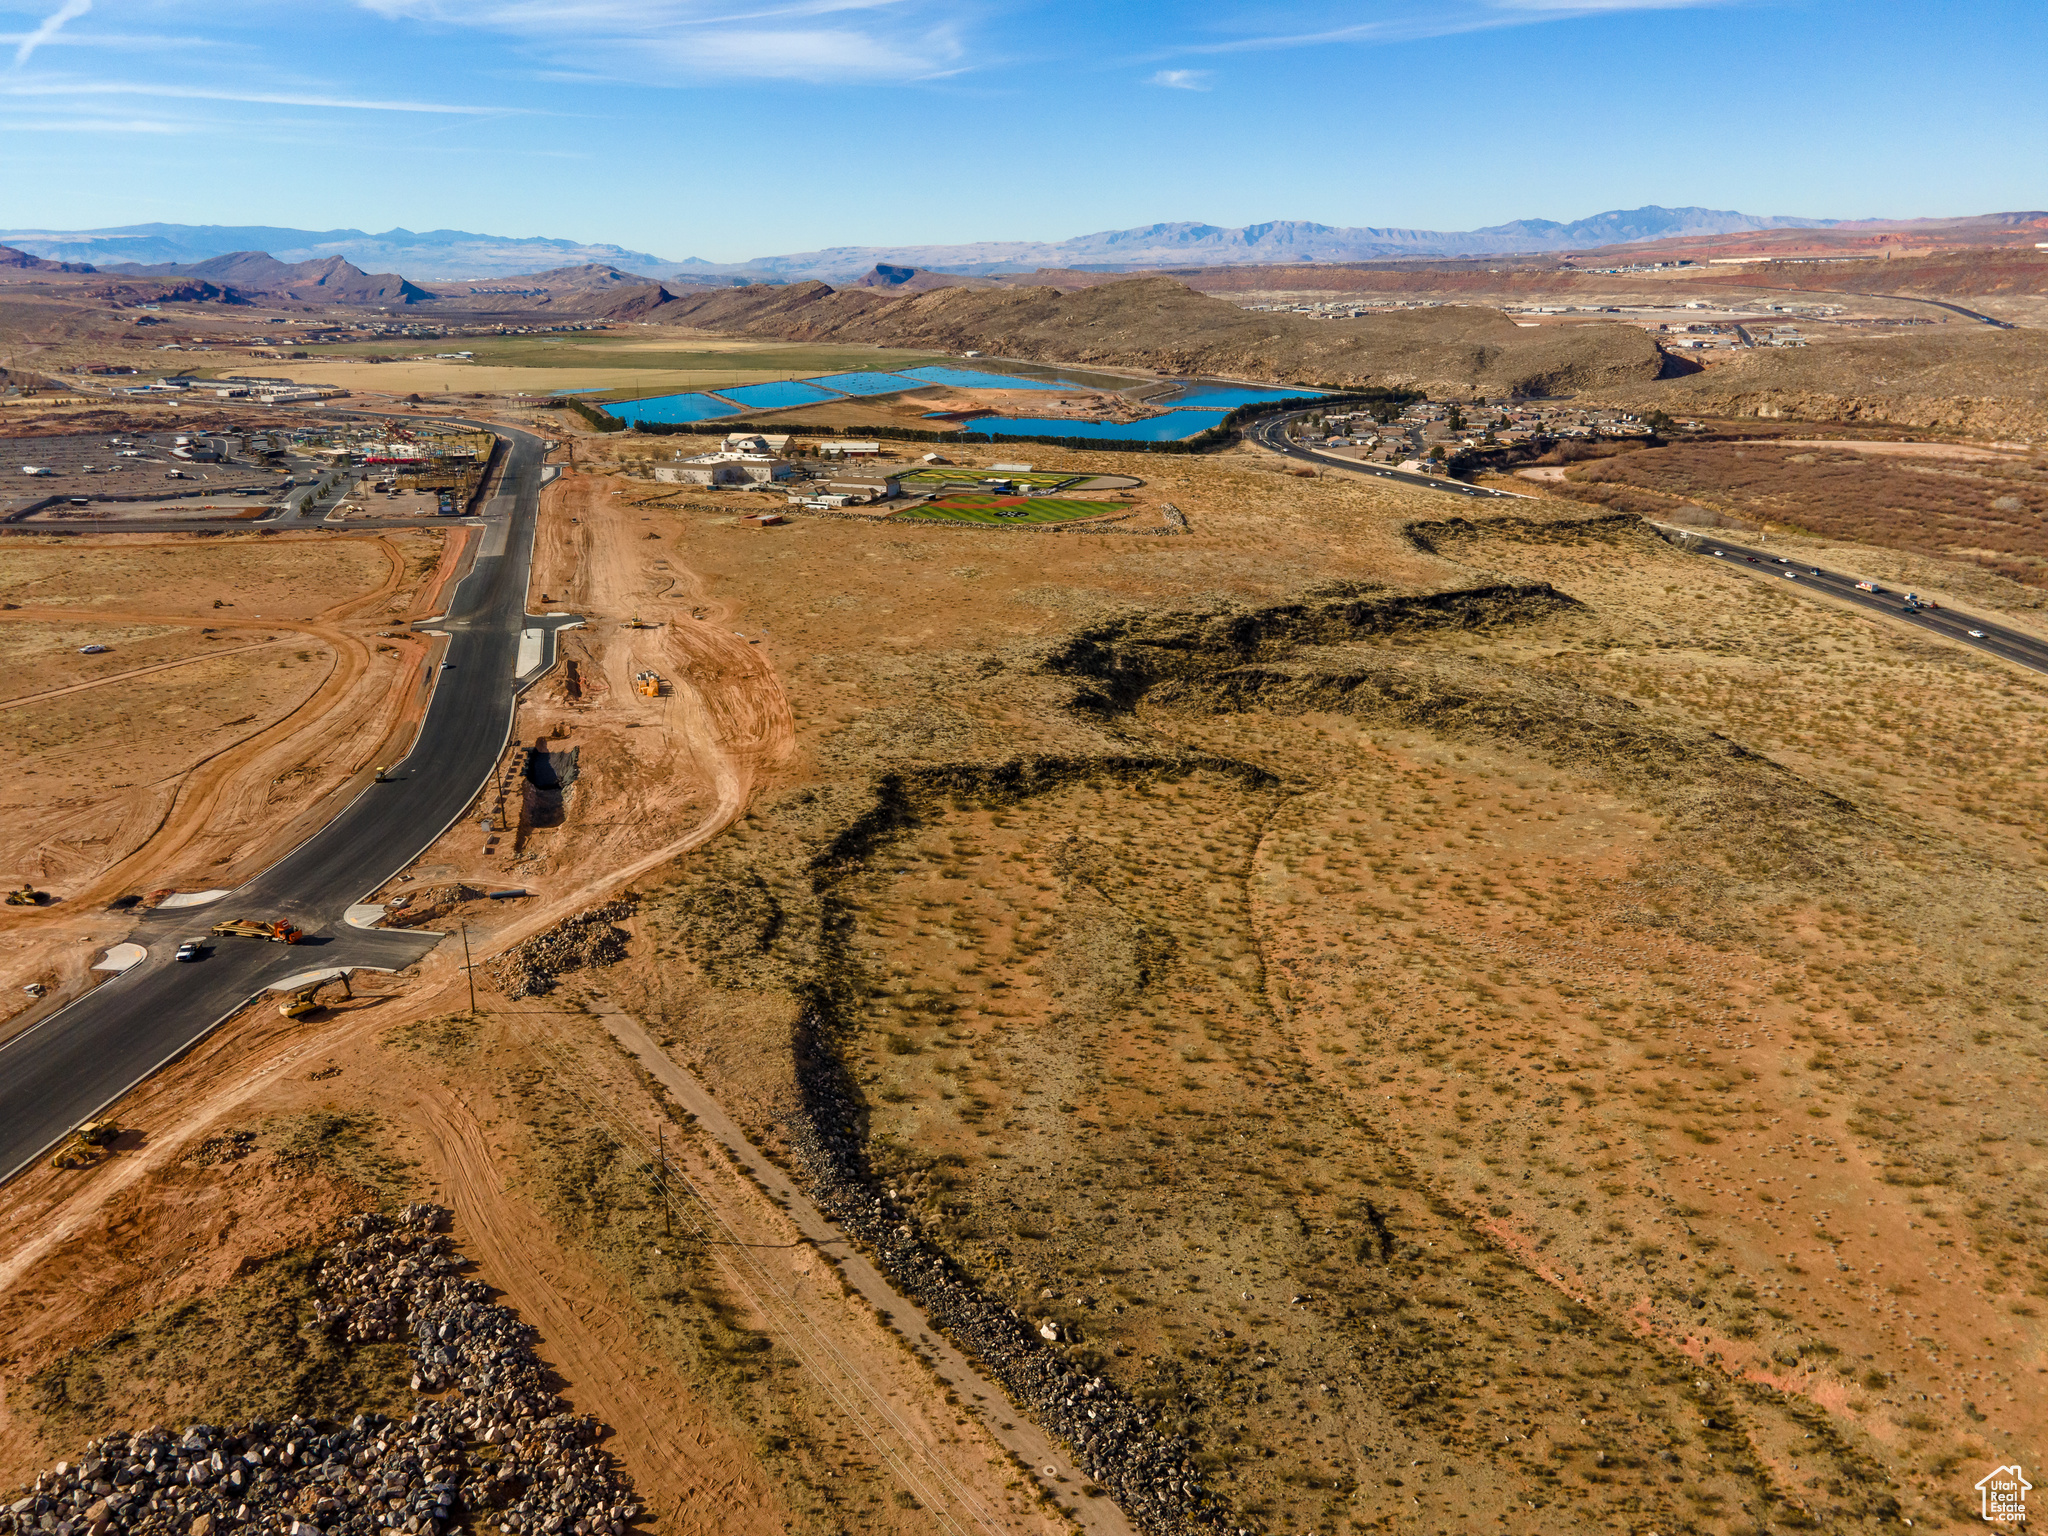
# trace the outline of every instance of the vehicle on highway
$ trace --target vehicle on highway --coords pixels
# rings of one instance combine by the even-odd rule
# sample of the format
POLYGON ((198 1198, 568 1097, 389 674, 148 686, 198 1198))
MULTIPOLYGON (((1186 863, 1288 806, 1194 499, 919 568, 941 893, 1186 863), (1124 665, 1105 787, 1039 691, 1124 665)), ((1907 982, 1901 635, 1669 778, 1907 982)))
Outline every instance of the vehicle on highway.
POLYGON ((1754 556, 1747 556, 1746 559, 1748 563, 1758 564, 1762 563, 1758 557, 1754 556))
POLYGON ((1791 571, 1786 571, 1781 573, 1784 579, 1793 580, 1799 580, 1798 573, 1791 571))
POLYGON ((1884 590, 1872 581, 1859 581, 1856 585, 1857 590, 1873 593, 1878 593, 1884 590))
POLYGON ((1811 569, 1811 574, 1814 576, 1822 576, 1822 570, 1816 567, 1811 569))
POLYGON ((441 670, 454 670, 457 665, 451 661, 444 661, 441 665, 441 670))
POLYGON ((1787 557, 1777 557, 1774 563, 1782 565, 1789 564, 1789 561, 1787 557))
POLYGON ((1971 629, 1967 631, 1969 637, 1978 639, 1985 638, 1984 632, 1977 629, 1971 629))
POLYGON ((188 939, 180 944, 175 953, 175 959, 180 962, 193 962, 203 958, 204 947, 198 939, 188 939))

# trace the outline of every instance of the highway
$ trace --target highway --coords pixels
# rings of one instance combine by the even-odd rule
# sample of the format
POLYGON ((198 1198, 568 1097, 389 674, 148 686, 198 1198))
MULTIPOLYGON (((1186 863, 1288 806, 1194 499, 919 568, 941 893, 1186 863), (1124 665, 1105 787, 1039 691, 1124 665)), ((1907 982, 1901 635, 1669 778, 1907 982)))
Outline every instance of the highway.
POLYGON ((1857 577, 1810 566, 1785 555, 1721 540, 1709 531, 1659 525, 1666 533, 1682 535, 1687 546, 1741 574, 1781 582, 1789 576, 1803 588, 1884 615, 1916 628, 2042 673, 2048 673, 2048 642, 1951 608, 1907 608, 1903 590, 1860 590, 1857 577))
POLYGON ((1246 428, 1246 435, 1259 445, 1287 457, 1472 499, 1522 499, 1514 493, 1471 485, 1444 477, 1431 476, 1363 463, 1358 460, 1304 448, 1295 444, 1287 431, 1291 422, 1314 413, 1310 410, 1296 410, 1258 419, 1246 428))
POLYGON ((484 511, 482 541, 445 614, 415 628, 449 638, 425 719, 410 753, 303 844, 237 890, 203 907, 148 912, 128 938, 148 948, 147 958, 0 1046, 0 1181, 12 1178, 75 1128, 195 1043, 254 996, 287 977, 336 966, 399 969, 418 961, 439 942, 440 935, 357 928, 344 920, 348 908, 397 874, 461 814, 492 772, 509 737, 517 691, 553 664, 555 631, 579 621, 573 616, 526 614, 532 545, 544 475, 542 442, 529 434, 494 425, 509 453, 501 491, 484 511), (288 918, 307 932, 297 946, 223 937, 196 963, 176 963, 171 956, 180 939, 202 935, 216 922, 235 917, 288 918), (523 631, 538 644, 538 661, 517 677, 523 631))
MULTIPOLYGON (((1788 571, 1800 585, 2038 672, 2048 673, 2048 642, 1957 610, 1906 606, 1903 591, 1859 590, 1858 577, 1799 564, 1785 556, 1728 542, 1696 529, 1659 525, 1668 534, 1681 535, 1687 547, 1730 565, 1744 574, 1782 581, 1788 571)), ((1277 453, 1356 473, 1372 475, 1441 492, 1475 498, 1522 499, 1514 494, 1439 478, 1396 471, 1298 447, 1285 432, 1288 424, 1312 411, 1293 411, 1260 420, 1246 430, 1253 441, 1277 453)))

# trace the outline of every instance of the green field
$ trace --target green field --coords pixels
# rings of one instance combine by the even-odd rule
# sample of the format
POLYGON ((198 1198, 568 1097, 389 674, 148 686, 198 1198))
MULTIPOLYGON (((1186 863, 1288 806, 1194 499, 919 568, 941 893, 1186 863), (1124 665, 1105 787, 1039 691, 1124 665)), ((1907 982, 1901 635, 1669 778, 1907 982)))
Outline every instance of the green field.
POLYGON ((1124 504, 1043 497, 1025 498, 962 494, 897 514, 891 521, 926 521, 967 523, 997 526, 1019 524, 1048 524, 1090 518, 1125 510, 1124 504))
POLYGON ((952 484, 978 487, 984 480, 999 479, 1041 491, 1053 490, 1090 477, 1087 472, 1012 472, 959 467, 930 466, 909 471, 897 477, 905 489, 930 489, 952 484))

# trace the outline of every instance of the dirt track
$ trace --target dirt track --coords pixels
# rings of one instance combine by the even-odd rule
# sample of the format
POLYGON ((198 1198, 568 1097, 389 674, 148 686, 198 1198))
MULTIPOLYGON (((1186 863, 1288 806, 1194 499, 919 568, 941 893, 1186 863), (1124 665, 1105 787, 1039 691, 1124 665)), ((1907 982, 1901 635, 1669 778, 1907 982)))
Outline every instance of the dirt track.
MULTIPOLYGON (((403 552, 387 537, 374 540, 386 567, 375 584, 326 605, 310 618, 255 616, 256 628, 320 644, 328 663, 324 678, 280 715, 257 714, 245 732, 123 793, 94 795, 83 806, 50 805, 36 821, 17 824, 14 836, 36 844, 15 856, 23 874, 62 897, 53 907, 10 910, 7 925, 17 937, 7 968, 21 983, 38 978, 50 989, 37 1012, 62 1004, 85 983, 80 939, 102 940, 114 934, 101 910, 115 897, 141 889, 232 885, 261 868, 331 813, 332 799, 381 762, 416 725, 430 643, 396 631, 380 641, 373 631, 413 578, 403 552)), ((93 622, 192 629, 216 615, 193 598, 184 606, 91 606, 93 622)), ((82 617, 79 606, 29 604, 0 612, 0 623, 75 623, 82 617)), ((20 705, 64 700, 163 670, 155 666, 10 701, 20 705)), ((420 583, 414 606, 436 594, 454 568, 457 541, 450 541, 435 572, 420 583)), ((146 774, 176 744, 145 737, 135 742, 135 764, 146 774)), ((188 552, 190 544, 116 544, 119 556, 160 547, 188 552)), ((213 653, 203 661, 262 649, 267 642, 213 653)))

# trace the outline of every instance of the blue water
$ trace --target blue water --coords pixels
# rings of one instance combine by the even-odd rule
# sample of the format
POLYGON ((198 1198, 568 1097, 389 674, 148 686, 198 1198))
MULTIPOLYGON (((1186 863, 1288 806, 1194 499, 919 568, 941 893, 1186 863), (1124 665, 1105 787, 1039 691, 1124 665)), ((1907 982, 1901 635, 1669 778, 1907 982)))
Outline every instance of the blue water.
POLYGON ((1128 423, 1102 423, 1069 421, 1052 418, 1014 418, 992 417, 977 418, 964 424, 960 430, 969 435, 993 436, 1038 435, 1132 441, 1170 441, 1185 438, 1221 422, 1224 412, 1203 408, 1199 410, 1177 410, 1146 420, 1128 423))
POLYGON ((1001 389, 1032 389, 1053 390, 1076 387, 1034 379, 939 366, 903 370, 904 376, 928 383, 960 388, 1001 389))
POLYGON ((1227 409, 1242 405, 1286 398, 1320 398, 1325 392, 1301 388, 1265 388, 1236 385, 1196 384, 1187 385, 1182 393, 1160 402, 1175 410, 1187 408, 1210 409, 1227 409))
POLYGON ((853 396, 875 396, 918 388, 924 381, 898 374, 883 372, 852 372, 812 378, 804 381, 814 386, 853 396))
POLYGON ((715 419, 741 414, 736 408, 705 393, 686 393, 605 404, 603 408, 616 418, 630 422, 684 423, 715 419))
POLYGON ((813 388, 809 384, 793 381, 780 381, 720 390, 721 397, 748 408, 771 409, 816 403, 840 397, 832 390, 813 388))
POLYGON ((605 386, 568 390, 559 390, 554 393, 558 395, 566 396, 605 392, 613 386, 605 386))

